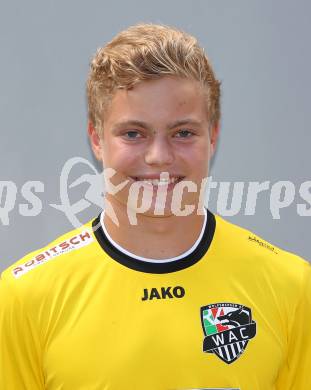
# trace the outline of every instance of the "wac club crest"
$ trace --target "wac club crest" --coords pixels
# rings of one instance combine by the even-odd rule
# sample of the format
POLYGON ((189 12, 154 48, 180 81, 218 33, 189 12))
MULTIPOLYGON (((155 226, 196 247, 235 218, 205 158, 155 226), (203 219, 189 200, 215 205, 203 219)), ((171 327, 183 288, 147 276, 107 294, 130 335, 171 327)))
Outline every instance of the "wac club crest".
POLYGON ((236 360, 242 355, 246 348, 249 340, 253 338, 256 334, 256 322, 252 320, 252 316, 251 309, 239 304, 229 303, 216 303, 201 307, 201 320, 204 333, 203 352, 216 354, 223 362, 230 364, 236 360))

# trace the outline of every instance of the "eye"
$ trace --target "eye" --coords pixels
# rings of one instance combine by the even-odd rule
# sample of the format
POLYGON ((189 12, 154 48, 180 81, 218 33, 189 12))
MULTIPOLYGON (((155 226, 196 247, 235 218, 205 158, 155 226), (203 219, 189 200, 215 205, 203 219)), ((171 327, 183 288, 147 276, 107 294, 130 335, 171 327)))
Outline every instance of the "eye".
POLYGON ((189 130, 185 129, 183 129, 179 130, 176 134, 177 138, 189 138, 193 135, 195 134, 189 130))
POLYGON ((126 138, 129 139, 136 139, 140 138, 140 135, 138 131, 134 130, 131 130, 126 132, 122 135, 126 138))

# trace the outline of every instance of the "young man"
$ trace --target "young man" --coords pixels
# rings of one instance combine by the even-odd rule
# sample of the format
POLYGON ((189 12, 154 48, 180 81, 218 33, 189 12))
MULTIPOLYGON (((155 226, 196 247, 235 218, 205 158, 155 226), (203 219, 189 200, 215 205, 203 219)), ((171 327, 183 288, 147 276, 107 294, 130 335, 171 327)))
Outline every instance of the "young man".
POLYGON ((125 30, 94 55, 88 80, 89 134, 94 154, 104 164, 106 183, 105 210, 98 218, 56 240, 45 247, 26 256, 3 273, 0 284, 0 389, 5 390, 19 389, 36 390, 83 390, 159 390, 212 389, 268 390, 305 390, 311 388, 309 372, 311 365, 311 276, 309 264, 302 259, 273 246, 252 233, 229 223, 205 209, 202 202, 209 164, 217 142, 220 115, 219 86, 206 56, 193 37, 171 28, 157 25, 138 25, 125 30))

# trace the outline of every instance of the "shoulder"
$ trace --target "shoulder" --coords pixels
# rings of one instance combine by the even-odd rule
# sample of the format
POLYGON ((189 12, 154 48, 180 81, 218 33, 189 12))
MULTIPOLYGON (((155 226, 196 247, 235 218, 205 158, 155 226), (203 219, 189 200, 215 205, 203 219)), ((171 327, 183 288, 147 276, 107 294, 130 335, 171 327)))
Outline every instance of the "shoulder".
POLYGON ((92 226, 92 220, 86 224, 65 234, 60 236, 45 246, 28 254, 10 266, 1 274, 0 283, 0 327, 2 318, 9 318, 8 313, 22 324, 27 319, 40 328, 47 325, 53 313, 57 315, 59 309, 64 307, 65 302, 72 304, 71 298, 74 294, 81 295, 89 275, 93 274, 98 264, 102 264, 102 257, 103 251, 97 243, 92 226))
POLYGON ((59 268, 66 268, 67 264, 72 262, 72 260, 79 261, 80 256, 84 256, 87 252, 92 250, 92 244, 94 244, 95 239, 92 227, 92 221, 90 221, 79 228, 70 231, 60 236, 45 246, 30 253, 29 253, 3 271, 1 276, 1 280, 6 280, 8 284, 15 284, 16 281, 21 279, 30 280, 30 283, 42 277, 42 274, 48 274, 50 277, 53 273, 57 273, 59 268))
POLYGON ((262 280, 263 284, 269 283, 276 288, 287 293, 299 293, 305 284, 307 279, 310 279, 311 271, 310 263, 296 254, 284 250, 254 233, 246 229, 231 223, 216 215, 216 223, 215 240, 216 252, 229 257, 233 264, 247 272, 249 276, 251 275, 258 280, 262 280))

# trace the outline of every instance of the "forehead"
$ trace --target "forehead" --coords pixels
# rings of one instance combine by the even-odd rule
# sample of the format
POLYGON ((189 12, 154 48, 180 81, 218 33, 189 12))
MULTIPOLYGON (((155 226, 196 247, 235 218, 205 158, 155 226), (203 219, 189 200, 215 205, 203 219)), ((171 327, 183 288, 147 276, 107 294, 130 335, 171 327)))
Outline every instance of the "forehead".
POLYGON ((170 76, 166 76, 159 79, 140 82, 131 89, 120 89, 116 91, 106 112, 105 117, 106 124, 124 119, 129 120, 133 119, 154 122, 167 121, 171 122, 182 117, 190 117, 198 121, 207 121, 207 117, 206 100, 203 89, 199 82, 188 79, 180 78, 170 76))

